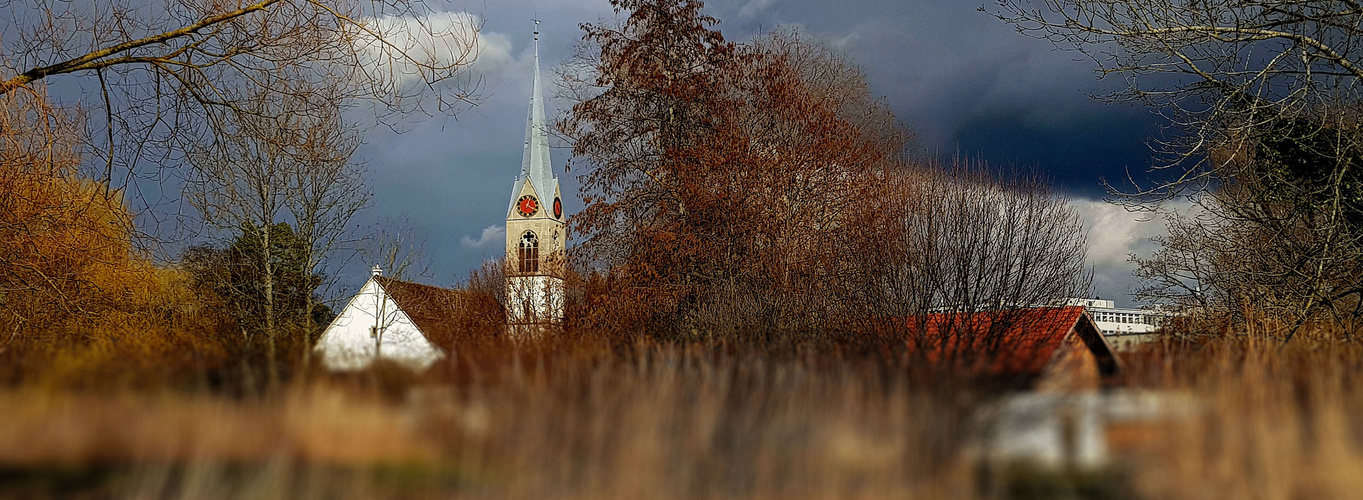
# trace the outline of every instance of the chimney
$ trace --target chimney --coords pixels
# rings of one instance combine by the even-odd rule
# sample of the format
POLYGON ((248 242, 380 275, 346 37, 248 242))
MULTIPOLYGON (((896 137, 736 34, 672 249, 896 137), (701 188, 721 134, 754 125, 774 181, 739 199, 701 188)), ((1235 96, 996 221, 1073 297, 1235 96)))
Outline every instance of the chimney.
POLYGON ((382 276, 382 270, 380 266, 376 265, 374 265, 371 270, 372 274, 372 276, 377 277, 382 276))

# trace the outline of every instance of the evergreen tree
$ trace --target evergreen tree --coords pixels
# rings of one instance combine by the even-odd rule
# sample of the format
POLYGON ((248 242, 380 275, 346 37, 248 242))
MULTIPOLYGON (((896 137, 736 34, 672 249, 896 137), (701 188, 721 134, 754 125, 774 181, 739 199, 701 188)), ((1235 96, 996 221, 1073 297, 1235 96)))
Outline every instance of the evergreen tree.
POLYGON ((193 247, 184 255, 184 264, 191 271, 200 290, 210 291, 222 299, 227 312, 235 321, 247 341, 274 336, 291 343, 301 341, 309 343, 314 332, 306 331, 310 314, 313 325, 326 325, 334 315, 330 308, 314 298, 309 300, 326 277, 311 270, 308 265, 309 249, 306 242, 298 237, 290 225, 282 222, 263 227, 246 223, 238 236, 227 248, 193 247))

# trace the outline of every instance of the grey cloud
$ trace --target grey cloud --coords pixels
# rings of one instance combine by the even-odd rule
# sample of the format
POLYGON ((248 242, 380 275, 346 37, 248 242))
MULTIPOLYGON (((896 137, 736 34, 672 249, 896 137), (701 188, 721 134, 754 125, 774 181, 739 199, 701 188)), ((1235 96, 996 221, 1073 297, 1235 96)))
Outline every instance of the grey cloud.
POLYGON ((505 225, 492 225, 483 229, 477 240, 465 235, 460 241, 461 245, 467 248, 481 250, 495 249, 500 250, 504 248, 505 240, 505 225))
POLYGON ((1087 93, 1104 93, 1111 85, 1096 81, 1088 61, 1077 61, 1074 53, 1058 51, 1048 42, 1023 37, 1007 25, 979 10, 981 2, 964 0, 913 2, 853 0, 833 4, 815 1, 763 3, 763 20, 743 17, 758 1, 710 1, 706 7, 739 20, 719 25, 730 39, 744 39, 759 30, 794 24, 838 47, 843 47, 867 72, 874 91, 884 94, 900 117, 914 126, 927 148, 953 150, 953 136, 968 122, 1004 110, 1043 127, 1064 123, 1087 112, 1087 93))
MULTIPOLYGON (((1088 262, 1094 273, 1094 286, 1096 295, 1122 301, 1139 283, 1132 273, 1136 266, 1128 259, 1133 255, 1143 258, 1149 258, 1157 248, 1157 244, 1150 239, 1167 234, 1166 219, 1158 214, 1130 211, 1119 205, 1097 200, 1079 198, 1070 202, 1083 217, 1088 239, 1088 262)), ((1186 215, 1198 211, 1196 206, 1186 201, 1168 202, 1163 208, 1164 213, 1176 213, 1186 215)))
POLYGON ((738 15, 741 18, 751 18, 765 10, 772 4, 774 0, 750 0, 739 10, 738 15))
POLYGON ((1085 225, 1088 232, 1088 261, 1094 265, 1115 266, 1126 264, 1131 254, 1140 254, 1149 247, 1149 238, 1156 236, 1166 234, 1164 220, 1147 212, 1132 212, 1120 205, 1109 203, 1099 200, 1077 200, 1071 203, 1085 219, 1085 225))

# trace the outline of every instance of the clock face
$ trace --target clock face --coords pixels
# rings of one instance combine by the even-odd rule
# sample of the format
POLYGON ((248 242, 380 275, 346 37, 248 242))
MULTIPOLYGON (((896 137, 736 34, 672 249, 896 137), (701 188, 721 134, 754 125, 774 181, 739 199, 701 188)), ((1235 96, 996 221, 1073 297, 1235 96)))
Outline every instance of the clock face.
POLYGON ((553 204, 553 213, 556 218, 562 218, 562 206, 560 198, 555 197, 553 204))
POLYGON ((524 217, 528 217, 533 215, 537 212, 539 207, 537 199, 531 195, 524 195, 518 201, 516 207, 517 211, 524 217))

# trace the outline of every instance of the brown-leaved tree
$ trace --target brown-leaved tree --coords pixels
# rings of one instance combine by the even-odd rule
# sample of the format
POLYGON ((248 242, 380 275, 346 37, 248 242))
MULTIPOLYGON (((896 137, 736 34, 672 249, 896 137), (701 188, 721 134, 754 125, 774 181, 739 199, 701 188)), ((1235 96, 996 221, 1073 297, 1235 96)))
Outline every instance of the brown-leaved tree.
POLYGON ((588 25, 576 66, 565 73, 576 105, 558 127, 573 143, 575 157, 588 166, 583 179, 587 209, 574 218, 574 229, 585 236, 585 257, 609 270, 621 298, 636 304, 624 308, 643 324, 672 333, 710 329, 720 323, 742 327, 750 322, 764 330, 807 329, 830 312, 833 298, 856 287, 844 280, 838 262, 863 235, 863 217, 876 217, 876 190, 884 188, 882 172, 906 139, 882 103, 871 97, 859 72, 825 50, 784 31, 756 43, 739 45, 726 41, 695 1, 620 1, 613 4, 630 16, 620 25, 588 25))

